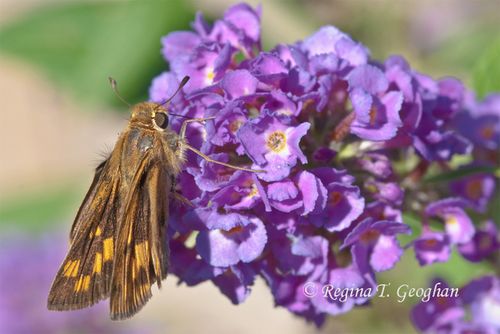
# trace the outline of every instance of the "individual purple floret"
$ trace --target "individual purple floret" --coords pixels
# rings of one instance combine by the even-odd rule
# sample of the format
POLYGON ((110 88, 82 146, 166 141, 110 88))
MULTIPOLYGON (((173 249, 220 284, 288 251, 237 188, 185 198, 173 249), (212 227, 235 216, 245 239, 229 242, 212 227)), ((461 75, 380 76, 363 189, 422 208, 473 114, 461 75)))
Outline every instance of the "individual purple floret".
POLYGON ((264 169, 265 173, 258 174, 258 177, 266 181, 278 181, 289 175, 291 168, 295 166, 298 159, 302 163, 306 163, 307 159, 299 147, 300 140, 307 132, 310 127, 309 123, 302 123, 295 127, 284 124, 278 119, 270 115, 265 115, 254 122, 250 121, 240 128, 238 132, 238 136, 247 154, 254 162, 253 168, 258 169, 264 169))
POLYGON ((406 225, 398 222, 384 221, 377 221, 367 218, 358 224, 347 236, 342 244, 341 249, 352 246, 352 252, 356 259, 368 262, 373 270, 378 271, 384 271, 393 268, 398 261, 403 252, 395 236, 398 234, 410 234, 412 230, 406 225))
POLYGON ((492 197, 495 191, 495 177, 490 174, 475 174, 463 178, 450 184, 450 188, 451 192, 469 202, 474 209, 479 212, 485 212, 492 197))
POLYGON ((457 244, 463 244, 469 242, 472 238, 475 232, 474 226, 470 218, 464 210, 466 203, 460 199, 448 198, 430 204, 426 209, 426 215, 430 217, 438 217, 443 220, 445 226, 445 230, 452 243, 457 244))
POLYGON ((386 179, 394 174, 393 173, 392 165, 389 159, 386 155, 379 153, 368 153, 359 158, 359 165, 366 171, 372 174, 381 179, 386 179))
POLYGON ((287 179, 269 184, 266 189, 267 196, 271 207, 279 211, 289 213, 293 211, 297 214, 301 216, 322 212, 326 204, 327 194, 327 190, 319 179, 313 174, 307 171, 303 171, 296 174, 292 181, 287 179))
POLYGON ((472 262, 478 262, 482 260, 500 250, 500 238, 498 230, 495 224, 491 221, 487 221, 481 228, 477 229, 471 241, 467 243, 458 246, 458 250, 463 257, 472 262))
POLYGON ((218 229, 204 230, 199 233, 196 240, 196 249, 204 260, 210 264, 217 267, 227 267, 235 264, 239 262, 251 262, 261 254, 267 241, 266 231, 262 222, 257 218, 238 216, 235 213, 232 221, 224 224, 223 228, 218 229))
POLYGON ((488 150, 497 150, 500 144, 500 94, 491 94, 482 101, 478 102, 474 101, 468 107, 469 110, 464 110, 456 116, 455 122, 461 134, 468 139, 475 145, 488 150))
POLYGON ((451 246, 450 241, 448 236, 444 233, 425 231, 421 236, 413 241, 413 245, 416 257, 418 261, 421 266, 428 265, 437 262, 447 262, 451 254, 451 246))
POLYGON ((350 36, 332 26, 326 26, 321 28, 316 32, 299 44, 299 48, 306 53, 309 59, 326 54, 331 54, 341 59, 347 60, 352 67, 366 63, 369 55, 368 49, 363 45, 352 40, 350 36))
POLYGON ((396 135, 398 128, 402 125, 399 113, 403 98, 401 92, 393 91, 387 92, 389 85, 388 81, 381 70, 374 66, 370 65, 364 65, 356 67, 349 75, 348 78, 351 102, 356 116, 351 125, 351 132, 363 139, 375 141, 379 141, 391 139, 396 135))
POLYGON ((331 232, 344 230, 350 226, 353 221, 362 214, 365 203, 364 198, 360 196, 360 191, 358 187, 352 185, 353 178, 345 173, 345 171, 339 171, 329 168, 318 168, 311 171, 320 181, 326 191, 323 199, 325 202, 320 211, 316 210, 310 214, 305 218, 308 222, 316 226, 322 227, 331 232))

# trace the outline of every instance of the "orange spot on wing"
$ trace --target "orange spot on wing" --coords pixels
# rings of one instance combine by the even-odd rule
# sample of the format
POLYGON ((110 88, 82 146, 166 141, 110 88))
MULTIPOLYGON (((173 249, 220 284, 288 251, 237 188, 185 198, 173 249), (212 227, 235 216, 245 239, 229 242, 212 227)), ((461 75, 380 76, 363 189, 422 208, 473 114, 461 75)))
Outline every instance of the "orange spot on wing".
POLYGON ((99 252, 98 251, 95 255, 95 257, 93 269, 93 273, 97 273, 97 274, 101 273, 102 269, 102 254, 99 252))
POLYGON ((80 262, 80 260, 76 260, 74 261, 68 261, 64 267, 64 276, 69 277, 75 277, 77 276, 80 262))
POLYGON ((105 239, 103 242, 103 255, 104 261, 108 261, 108 260, 112 259, 114 250, 113 247, 114 247, 113 242, 113 238, 110 237, 110 238, 105 239))

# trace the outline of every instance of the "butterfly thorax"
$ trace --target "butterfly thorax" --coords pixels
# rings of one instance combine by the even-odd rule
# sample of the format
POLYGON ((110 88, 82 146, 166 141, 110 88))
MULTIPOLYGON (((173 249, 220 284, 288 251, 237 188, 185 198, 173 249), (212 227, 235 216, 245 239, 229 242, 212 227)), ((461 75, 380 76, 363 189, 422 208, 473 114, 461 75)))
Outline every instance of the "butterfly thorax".
POLYGON ((161 105, 151 102, 143 102, 133 106, 129 123, 128 131, 123 134, 129 138, 125 141, 129 147, 124 149, 124 153, 128 156, 135 153, 144 153, 149 150, 154 151, 157 156, 168 169, 171 174, 176 175, 179 173, 183 161, 181 149, 182 144, 178 134, 171 130, 168 126, 168 111, 161 105))

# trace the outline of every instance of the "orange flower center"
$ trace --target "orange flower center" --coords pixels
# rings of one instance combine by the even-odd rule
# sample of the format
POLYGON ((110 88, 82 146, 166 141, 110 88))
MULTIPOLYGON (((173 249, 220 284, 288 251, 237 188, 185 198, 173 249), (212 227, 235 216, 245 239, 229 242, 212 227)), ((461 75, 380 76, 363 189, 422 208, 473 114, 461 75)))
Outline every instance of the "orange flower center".
POLYGON ((483 235, 480 240, 479 243, 479 248, 482 250, 486 250, 492 247, 493 244, 491 239, 489 236, 485 236, 483 235))
POLYGON ((272 151, 278 153, 282 151, 286 146, 286 142, 287 142, 285 133, 281 131, 275 131, 268 136, 267 141, 267 147, 272 151))
POLYGON ((258 190, 256 185, 254 183, 251 188, 251 190, 247 196, 250 198, 252 198, 258 195, 258 190))
POLYGON ((366 231, 361 235, 360 240, 365 243, 369 243, 376 240, 380 235, 380 232, 376 230, 372 229, 366 231))
POLYGON ((494 129, 492 125, 487 125, 483 127, 482 127, 480 131, 480 135, 485 139, 489 140, 493 138, 494 134, 494 129))
POLYGON ((240 127, 241 127, 242 123, 239 119, 237 119, 233 121, 229 124, 229 129, 233 134, 237 132, 240 127))
POLYGON ((468 196, 473 199, 477 199, 481 197, 482 193, 482 183, 480 179, 470 180, 466 185, 466 189, 465 189, 468 196))
POLYGON ((448 215, 446 216, 445 217, 445 223, 448 225, 458 225, 458 221, 457 217, 456 217, 453 215, 448 215))
POLYGON ((223 230, 221 230, 221 233, 226 236, 230 236, 237 233, 241 232, 243 229, 243 227, 241 226, 237 226, 227 231, 223 230))
POLYGON ((341 193, 337 191, 333 191, 335 192, 331 192, 329 198, 329 203, 334 206, 335 206, 341 201, 342 197, 343 197, 341 193))
POLYGON ((428 247, 433 247, 437 245, 438 241, 435 239, 428 239, 424 241, 425 245, 428 247))
POLYGON ((375 107, 372 107, 369 113, 370 121, 370 125, 375 125, 377 115, 377 111, 375 107))
POLYGON ((206 71, 206 79, 205 81, 207 85, 212 84, 214 79, 215 75, 213 67, 208 67, 206 71))

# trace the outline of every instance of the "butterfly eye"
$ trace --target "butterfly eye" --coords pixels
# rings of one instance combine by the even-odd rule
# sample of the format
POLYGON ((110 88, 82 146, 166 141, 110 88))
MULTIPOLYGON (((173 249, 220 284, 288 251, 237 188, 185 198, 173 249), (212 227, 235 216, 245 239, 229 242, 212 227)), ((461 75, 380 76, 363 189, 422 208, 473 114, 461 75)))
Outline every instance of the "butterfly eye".
POLYGON ((154 120, 157 126, 163 129, 166 129, 168 125, 168 117, 166 114, 166 113, 161 112, 157 112, 154 117, 154 120))

